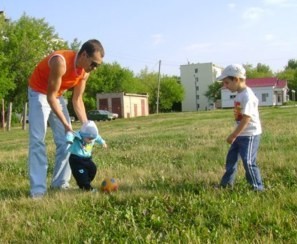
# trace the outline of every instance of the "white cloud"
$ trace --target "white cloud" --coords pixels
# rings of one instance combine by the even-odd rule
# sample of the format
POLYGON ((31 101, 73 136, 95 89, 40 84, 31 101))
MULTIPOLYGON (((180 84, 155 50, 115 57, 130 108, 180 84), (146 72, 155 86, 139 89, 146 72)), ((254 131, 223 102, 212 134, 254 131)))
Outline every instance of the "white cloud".
POLYGON ((275 5, 275 6, 277 5, 279 7, 296 7, 297 5, 296 0, 263 0, 264 4, 271 5, 275 5))
POLYGON ((267 41, 271 41, 275 39, 274 35, 270 34, 266 34, 264 37, 265 40, 267 41))
POLYGON ((154 47, 155 46, 159 45, 165 42, 165 40, 162 34, 155 34, 151 36, 154 47))
POLYGON ((266 12, 264 9, 257 7, 253 7, 249 8, 244 12, 242 18, 243 16, 243 19, 250 21, 257 21, 263 17, 266 12))
POLYGON ((229 3, 228 6, 230 9, 235 9, 236 5, 235 3, 229 3))

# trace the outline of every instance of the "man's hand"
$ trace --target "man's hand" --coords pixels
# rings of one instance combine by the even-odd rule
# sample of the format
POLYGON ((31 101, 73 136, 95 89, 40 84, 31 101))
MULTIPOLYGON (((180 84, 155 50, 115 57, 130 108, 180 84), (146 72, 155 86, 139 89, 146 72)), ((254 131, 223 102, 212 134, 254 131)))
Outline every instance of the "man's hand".
POLYGON ((74 132, 72 128, 72 125, 70 124, 66 124, 65 126, 64 124, 65 132, 65 133, 70 132, 74 132))

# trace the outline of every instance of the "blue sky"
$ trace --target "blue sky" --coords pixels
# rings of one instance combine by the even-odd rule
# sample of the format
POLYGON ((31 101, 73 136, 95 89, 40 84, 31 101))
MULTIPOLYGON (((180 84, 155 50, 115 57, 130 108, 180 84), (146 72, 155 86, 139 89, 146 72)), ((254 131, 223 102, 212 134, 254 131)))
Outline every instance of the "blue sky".
POLYGON ((74 0, 1 0, 0 9, 5 11, 6 17, 14 21, 19 19, 23 14, 36 18, 42 18, 53 27, 60 37, 70 42, 75 38, 83 42, 92 38, 100 39, 106 51, 105 63, 118 62, 121 66, 129 69, 137 73, 146 67, 151 71, 157 72, 159 60, 161 60, 161 74, 180 75, 180 64, 211 62, 223 67, 231 63, 251 64, 255 66, 259 62, 270 66, 273 71, 280 71, 286 66, 289 59, 297 59, 297 34, 296 30, 297 16, 297 0, 205 0, 126 0, 118 1, 86 0, 82 1, 74 0))

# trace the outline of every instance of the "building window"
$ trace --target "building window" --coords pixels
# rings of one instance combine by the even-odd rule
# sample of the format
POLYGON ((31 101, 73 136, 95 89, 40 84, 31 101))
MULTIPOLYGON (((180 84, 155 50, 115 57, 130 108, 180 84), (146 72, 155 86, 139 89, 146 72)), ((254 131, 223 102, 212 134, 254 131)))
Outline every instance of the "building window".
POLYGON ((266 102, 269 95, 268 93, 263 93, 262 96, 262 102, 266 102))
POLYGON ((201 107, 199 106, 201 105, 197 104, 197 110, 201 107))
POLYGON ((198 68, 195 68, 195 73, 198 73, 198 68))
POLYGON ((237 95, 230 95, 230 99, 234 99, 236 96, 237 95))
POLYGON ((199 86, 196 86, 196 91, 199 91, 199 86))
POLYGON ((195 77, 195 81, 198 82, 199 80, 199 78, 197 77, 195 77))
POLYGON ((196 95, 196 99, 199 100, 199 95, 196 95))

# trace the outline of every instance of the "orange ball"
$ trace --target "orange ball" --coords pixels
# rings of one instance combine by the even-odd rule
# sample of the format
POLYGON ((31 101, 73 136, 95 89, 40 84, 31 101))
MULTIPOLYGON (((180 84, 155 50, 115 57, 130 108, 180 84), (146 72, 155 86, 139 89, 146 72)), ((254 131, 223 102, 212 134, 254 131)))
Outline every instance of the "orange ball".
POLYGON ((100 188, 102 192, 109 193, 113 192, 118 190, 118 185, 117 181, 113 178, 105 178, 102 182, 100 188))

